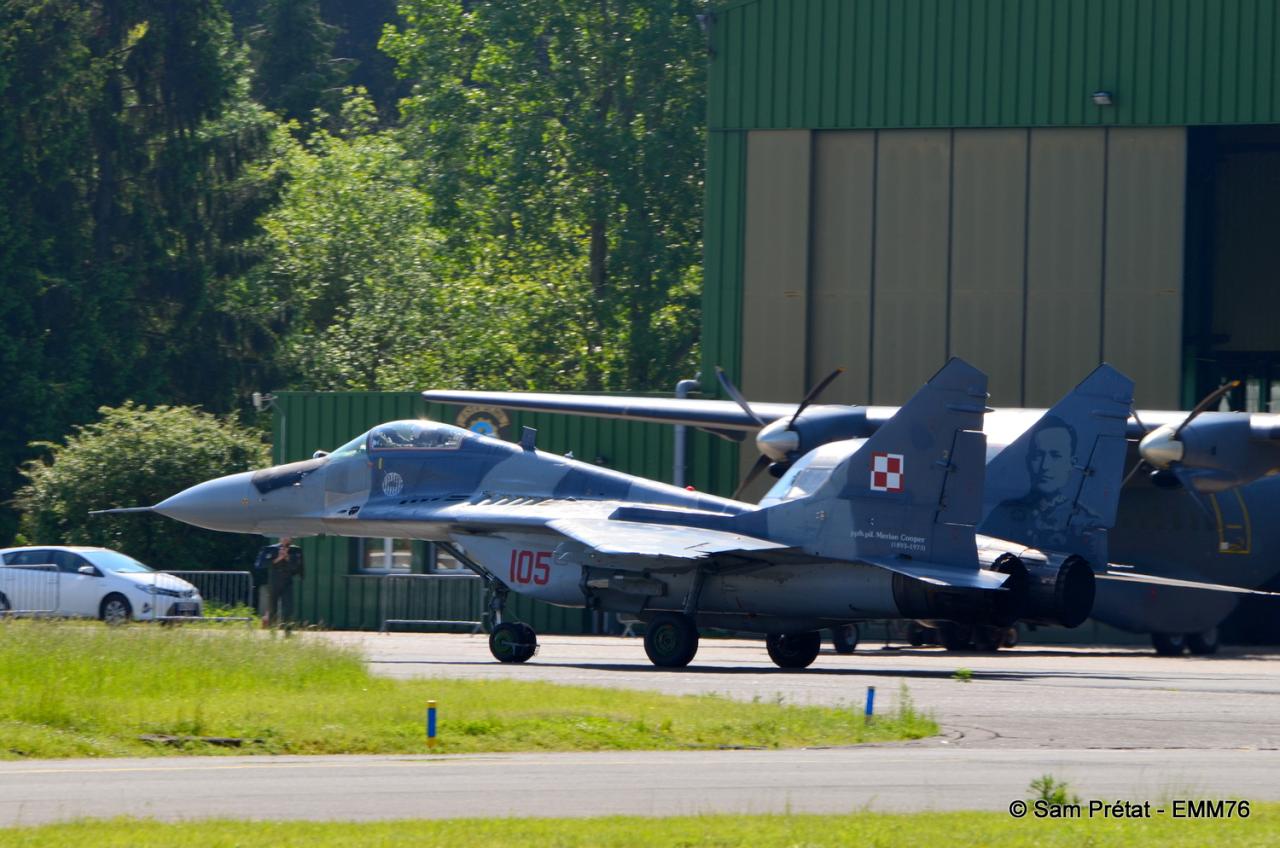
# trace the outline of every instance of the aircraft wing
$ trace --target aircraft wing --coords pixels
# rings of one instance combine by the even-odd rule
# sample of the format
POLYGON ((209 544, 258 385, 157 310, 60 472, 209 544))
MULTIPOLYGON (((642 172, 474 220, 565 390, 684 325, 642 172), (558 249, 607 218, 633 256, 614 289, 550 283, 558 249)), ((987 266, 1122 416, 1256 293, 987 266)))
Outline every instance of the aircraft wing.
POLYGON ((701 559, 720 554, 787 550, 788 545, 735 533, 698 528, 605 519, 566 518, 553 520, 547 523, 548 528, 591 548, 598 553, 607 556, 646 556, 685 559, 701 559))
POLYGON ((1110 570, 1094 574, 1098 579, 1120 582, 1128 582, 1177 588, 1181 588, 1280 598, 1280 592, 1276 592, 1219 584, 1169 578, 1129 571, 1110 570))
MULTIPOLYGON (((709 529, 606 519, 559 519, 548 522, 547 527, 606 556, 646 556, 682 559, 700 559, 720 555, 763 555, 764 559, 789 558, 787 553, 797 551, 791 546, 741 534, 709 529)), ((1008 575, 982 570, 968 570, 906 560, 863 558, 864 562, 938 586, 957 588, 992 590, 1001 588, 1008 575)))
MULTIPOLYGON (((496 406, 503 408, 685 425, 706 429, 714 432, 723 431, 749 433, 760 428, 734 401, 693 399, 628 397, 545 393, 430 390, 422 393, 426 401, 451 404, 496 406)), ((793 415, 798 405, 785 403, 752 403, 752 407, 766 423, 793 415)))

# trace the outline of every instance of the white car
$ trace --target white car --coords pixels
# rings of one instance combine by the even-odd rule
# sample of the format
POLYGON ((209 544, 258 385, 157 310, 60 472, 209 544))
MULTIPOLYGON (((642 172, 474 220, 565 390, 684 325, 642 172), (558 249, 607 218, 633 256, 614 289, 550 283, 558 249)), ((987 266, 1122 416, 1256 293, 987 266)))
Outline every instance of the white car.
POLYGON ((177 577, 159 572, 120 552, 99 547, 34 546, 0 549, 0 611, 21 615, 98 618, 110 624, 177 617, 199 617, 202 613, 203 600, 195 586, 177 577))

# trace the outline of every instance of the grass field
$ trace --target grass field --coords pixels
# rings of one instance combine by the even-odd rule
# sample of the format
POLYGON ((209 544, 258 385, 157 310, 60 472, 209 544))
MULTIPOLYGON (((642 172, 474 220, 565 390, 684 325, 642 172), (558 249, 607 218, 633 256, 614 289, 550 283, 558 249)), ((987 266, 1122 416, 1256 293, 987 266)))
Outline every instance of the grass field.
POLYGON ((937 733, 937 723, 913 709, 904 688, 895 709, 865 724, 859 704, 840 708, 790 706, 782 696, 765 703, 743 703, 715 696, 675 697, 653 693, 512 681, 394 680, 371 676, 357 654, 313 641, 238 628, 107 628, 100 625, 17 621, 0 623, 0 758, 246 753, 334 754, 424 752, 424 706, 429 698, 439 703, 440 753, 551 750, 557 751, 826 746, 922 737, 937 733), (223 747, 200 740, 211 736, 245 740, 240 747, 223 747), (177 745, 141 741, 143 735, 176 737, 177 745))
POLYGON ((861 814, 838 816, 713 816, 658 819, 622 817, 587 819, 493 819, 357 823, 261 822, 204 821, 170 824, 134 820, 92 821, 24 829, 0 830, 0 848, 35 846, 115 848, 182 845, 248 848, 324 848, 328 846, 466 846, 470 848, 540 848, 623 848, 627 846, 714 846, 718 848, 817 848, 821 846, 857 846, 861 848, 900 848, 919 845, 986 846, 993 848, 1154 848, 1168 846, 1239 848, 1280 844, 1280 805, 1255 805, 1251 818, 1225 821, 1156 819, 1055 821, 1015 820, 1002 813, 861 814))

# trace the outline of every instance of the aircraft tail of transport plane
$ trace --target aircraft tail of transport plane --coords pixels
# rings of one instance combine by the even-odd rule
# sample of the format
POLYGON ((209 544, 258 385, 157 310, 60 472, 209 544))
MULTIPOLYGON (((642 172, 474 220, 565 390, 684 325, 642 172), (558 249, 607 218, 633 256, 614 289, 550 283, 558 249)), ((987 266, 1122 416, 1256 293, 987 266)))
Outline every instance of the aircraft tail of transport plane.
POLYGON ((1007 446, 988 459, 981 534, 1064 555, 1077 555, 1098 566, 1108 562, 1106 532, 1115 525, 1127 450, 1125 427, 1132 407, 1134 384, 1129 378, 1104 363, 1007 446))

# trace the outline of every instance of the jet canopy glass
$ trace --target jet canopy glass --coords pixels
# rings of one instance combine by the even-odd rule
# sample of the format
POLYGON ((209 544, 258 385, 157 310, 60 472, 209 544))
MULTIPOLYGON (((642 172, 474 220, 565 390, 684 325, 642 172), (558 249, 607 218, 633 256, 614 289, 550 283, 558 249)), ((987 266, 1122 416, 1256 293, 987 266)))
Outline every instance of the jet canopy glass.
POLYGON ((468 431, 449 425, 428 421, 407 420, 383 424, 355 438, 333 451, 329 456, 330 460, 365 454, 371 450, 441 450, 459 448, 468 431))
POLYGON ((865 438, 831 443, 821 446, 805 455, 794 463, 760 501, 761 505, 768 505, 809 495, 813 493, 827 481, 836 466, 864 443, 865 438))
POLYGON ((459 448, 467 431, 453 426, 436 422, 411 420, 413 421, 399 421, 381 425, 370 431, 368 439, 368 446, 370 451, 387 450, 449 450, 459 448))

